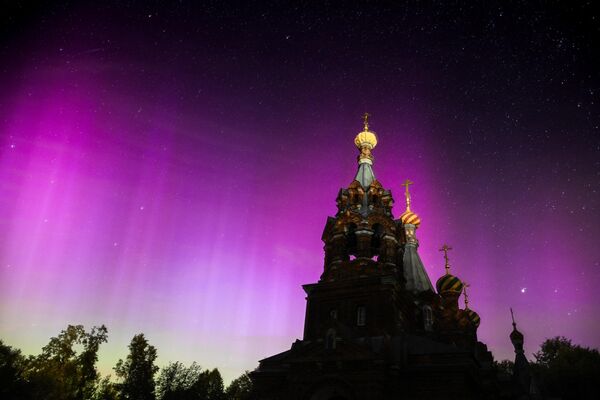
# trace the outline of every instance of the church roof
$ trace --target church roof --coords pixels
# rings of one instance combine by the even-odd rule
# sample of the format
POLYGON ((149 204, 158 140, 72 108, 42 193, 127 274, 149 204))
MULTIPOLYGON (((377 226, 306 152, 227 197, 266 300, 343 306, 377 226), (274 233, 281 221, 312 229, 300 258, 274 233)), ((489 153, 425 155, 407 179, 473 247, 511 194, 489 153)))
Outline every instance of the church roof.
POLYGON ((368 189, 375 180, 373 169, 371 164, 364 162, 366 163, 360 163, 357 173, 354 179, 359 182, 364 189, 368 189))
POLYGON ((406 289, 416 293, 427 291, 434 291, 432 284, 426 272, 422 261, 418 253, 415 245, 406 244, 403 259, 404 273, 404 277, 406 281, 406 289))

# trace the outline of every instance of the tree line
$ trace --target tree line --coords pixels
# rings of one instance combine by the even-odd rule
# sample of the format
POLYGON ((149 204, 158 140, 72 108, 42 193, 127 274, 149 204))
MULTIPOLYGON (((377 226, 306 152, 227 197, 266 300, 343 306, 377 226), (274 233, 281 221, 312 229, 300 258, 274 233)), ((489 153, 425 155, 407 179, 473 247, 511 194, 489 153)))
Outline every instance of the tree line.
MULTIPOLYGON (((195 362, 187 366, 179 362, 172 362, 160 369, 155 363, 157 356, 157 349, 149 344, 143 333, 135 335, 129 345, 129 353, 125 359, 119 360, 114 368, 115 375, 114 379, 110 376, 101 377, 96 368, 99 347, 109 339, 106 326, 93 327, 88 333, 81 325, 70 325, 57 336, 52 338, 39 355, 24 356, 20 351, 5 344, 0 339, 0 399, 5 400, 236 400, 250 400, 252 396, 252 383, 247 371, 225 388, 219 369, 203 369, 195 362)), ((543 396, 564 399, 600 399, 600 354, 598 350, 580 346, 563 337, 556 337, 546 340, 530 362, 531 373, 543 396)), ((494 364, 499 375, 512 375, 512 361, 505 360, 494 364)))
POLYGON ((52 338, 39 355, 25 357, 19 350, 6 345, 0 339, 0 399, 7 400, 188 400, 247 400, 251 397, 252 383, 247 372, 233 381, 225 388, 220 372, 216 369, 203 369, 195 362, 188 366, 178 362, 173 362, 160 369, 155 363, 157 356, 157 349, 149 344, 143 333, 135 335, 129 345, 129 353, 125 359, 120 359, 114 368, 115 380, 110 376, 101 377, 96 368, 99 346, 108 340, 108 332, 106 326, 93 327, 88 333, 82 325, 70 325, 57 336, 52 338))

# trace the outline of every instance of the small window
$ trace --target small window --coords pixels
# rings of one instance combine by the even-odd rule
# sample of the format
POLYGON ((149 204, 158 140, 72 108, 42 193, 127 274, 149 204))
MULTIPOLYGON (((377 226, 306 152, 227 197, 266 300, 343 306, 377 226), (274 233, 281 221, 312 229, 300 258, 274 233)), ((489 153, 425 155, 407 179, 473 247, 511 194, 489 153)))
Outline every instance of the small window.
POLYGON ((357 308, 357 326, 365 326, 366 324, 366 307, 364 306, 360 306, 358 307, 357 308))
POLYGON ((329 314, 331 319, 336 320, 338 315, 337 310, 338 309, 331 309, 329 314))
POLYGON ((427 306, 423 306, 423 315, 424 329, 427 331, 431 331, 433 328, 433 315, 431 307, 427 306))

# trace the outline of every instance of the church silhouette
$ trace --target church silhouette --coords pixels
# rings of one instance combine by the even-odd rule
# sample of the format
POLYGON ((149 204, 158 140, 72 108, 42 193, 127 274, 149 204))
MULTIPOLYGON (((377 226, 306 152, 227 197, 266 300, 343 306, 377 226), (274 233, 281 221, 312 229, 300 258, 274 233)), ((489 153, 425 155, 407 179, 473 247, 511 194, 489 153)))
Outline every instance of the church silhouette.
POLYGON ((420 218, 412 209, 409 187, 413 182, 405 180, 405 210, 396 220, 391 212, 394 202, 391 194, 374 176, 372 150, 377 146, 377 136, 369 127, 368 115, 364 114, 364 129, 356 135, 354 142, 359 151, 357 173, 350 185, 337 193, 337 215, 328 218, 322 236, 325 252, 324 271, 317 283, 303 285, 307 301, 303 339, 295 341, 289 350, 261 360, 258 368, 251 375, 258 399, 315 400, 408 399, 489 399, 536 398, 535 386, 531 381, 523 348, 523 335, 514 327, 510 336, 517 354, 513 379, 501 380, 493 366, 493 358, 486 345, 476 338, 481 317, 469 307, 467 289, 469 285, 451 273, 448 244, 441 247, 445 262, 445 272, 433 286, 418 253, 419 242, 416 233, 421 223, 420 218), (464 308, 459 307, 459 299, 463 294, 464 308))

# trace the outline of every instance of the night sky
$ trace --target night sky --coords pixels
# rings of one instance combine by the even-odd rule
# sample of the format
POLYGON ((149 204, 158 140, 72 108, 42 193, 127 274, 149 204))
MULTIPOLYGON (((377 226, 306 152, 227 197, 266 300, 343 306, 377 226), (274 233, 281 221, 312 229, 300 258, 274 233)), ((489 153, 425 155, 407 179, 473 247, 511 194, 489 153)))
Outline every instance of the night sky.
POLYGON ((99 366, 104 374, 125 354, 132 335, 143 331, 159 352, 159 364, 177 360, 220 369, 227 381, 256 366, 259 359, 287 349, 302 334, 305 302, 301 284, 317 282, 323 267, 322 233, 327 216, 334 215, 337 191, 351 183, 357 168, 353 138, 362 128, 361 115, 367 110, 380 143, 374 151, 376 178, 396 196, 395 216, 403 212, 402 180, 411 179, 413 208, 421 217, 419 252, 433 282, 443 273, 443 255, 436 250, 445 242, 451 245, 452 272, 470 283, 470 306, 482 316, 478 334, 498 359, 513 358, 509 307, 513 307, 530 359, 545 337, 563 335, 582 345, 600 347, 600 246, 600 64, 597 57, 600 17, 588 2, 486 2, 486 8, 466 2, 420 2, 391 8, 374 3, 318 6, 273 4, 222 5, 218 2, 70 2, 59 4, 4 2, 0 33, 0 339, 34 355, 67 324, 108 325, 110 342, 101 347, 99 366))

